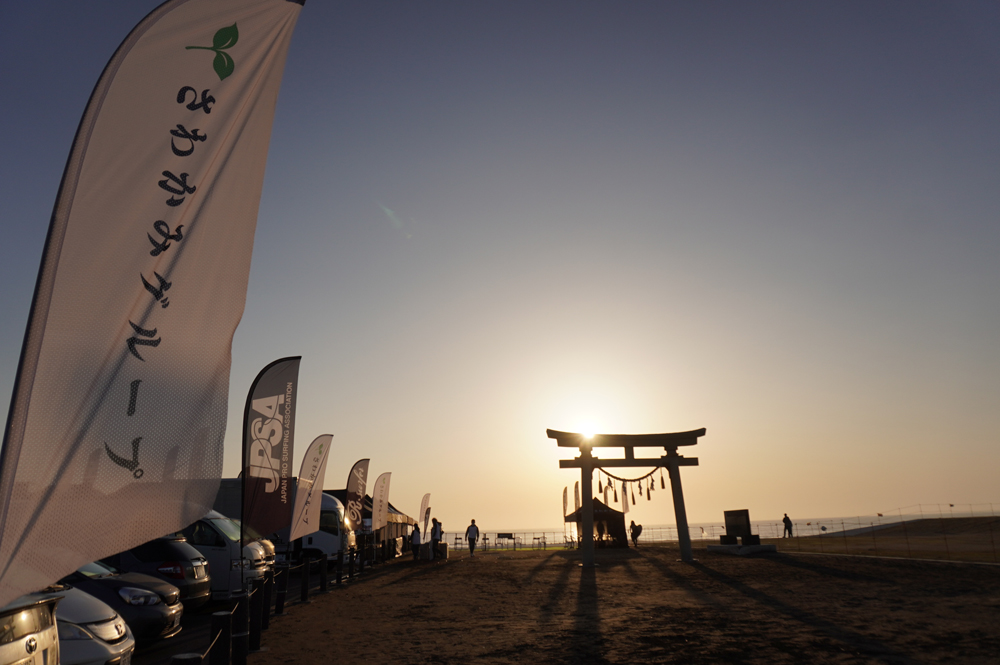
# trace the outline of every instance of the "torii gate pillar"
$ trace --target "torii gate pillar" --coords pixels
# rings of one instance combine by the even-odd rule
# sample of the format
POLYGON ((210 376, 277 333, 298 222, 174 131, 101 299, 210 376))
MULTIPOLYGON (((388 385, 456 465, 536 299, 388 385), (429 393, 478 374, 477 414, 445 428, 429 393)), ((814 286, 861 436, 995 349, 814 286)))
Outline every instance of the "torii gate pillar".
POLYGON ((582 434, 547 430, 548 437, 556 440, 559 447, 578 447, 580 452, 579 458, 560 461, 560 468, 581 468, 581 500, 582 519, 581 549, 584 566, 594 566, 593 513, 593 496, 592 475, 594 468, 649 467, 666 467, 670 480, 682 562, 692 562, 693 557, 679 470, 680 466, 698 466, 698 458, 687 458, 677 453, 677 447, 697 444, 697 439, 707 432, 704 428, 687 432, 634 435, 609 434, 587 437, 582 434), (620 447, 625 449, 625 459, 600 459, 592 456, 593 447, 620 447), (660 458, 636 459, 633 452, 635 447, 664 447, 666 454, 660 458))

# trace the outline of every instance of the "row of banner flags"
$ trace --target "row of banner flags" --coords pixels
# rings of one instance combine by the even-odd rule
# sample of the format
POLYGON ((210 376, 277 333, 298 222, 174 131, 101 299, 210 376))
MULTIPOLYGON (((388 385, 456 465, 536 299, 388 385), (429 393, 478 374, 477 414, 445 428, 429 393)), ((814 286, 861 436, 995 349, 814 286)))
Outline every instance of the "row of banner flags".
MULTIPOLYGON (((45 586, 82 565, 188 526, 212 508, 221 477, 233 334, 243 314, 257 215, 274 113, 290 40, 304 0, 167 0, 141 21, 119 46, 94 87, 71 148, 49 226, 23 344, 0 455, 0 605, 45 586)), ((248 417, 260 422, 255 453, 267 450, 295 402, 277 389, 248 406, 248 417)), ((291 514, 287 469, 290 455, 278 466, 278 477, 254 475, 253 490, 269 495, 272 481, 291 514)))
MULTIPOLYGON (((321 435, 314 440, 303 458, 296 485, 292 486, 291 463, 294 453, 295 407, 298 397, 298 376, 301 357, 296 356, 277 360, 268 365, 257 375, 248 393, 245 410, 243 445, 243 500, 241 524, 260 534, 272 534, 291 526, 289 541, 314 532, 318 529, 318 517, 328 455, 333 436, 329 434, 321 435)), ((356 461, 349 474, 346 489, 345 519, 349 530, 361 530, 364 500, 368 490, 367 478, 370 459, 356 461)), ((372 488, 372 532, 387 524, 389 490, 391 471, 379 476, 372 488)))
MULTIPOLYGON (((43 251, 0 452, 0 605, 44 587, 85 564, 187 527, 212 509, 221 479, 233 336, 244 310, 254 235, 274 112, 291 37, 305 0, 167 0, 142 20, 123 41, 100 76, 81 119, 60 184, 43 251)), ((291 536, 315 531, 332 435, 320 435, 306 452, 295 489, 291 471, 299 357, 276 360, 257 376, 246 401, 243 443, 243 524, 264 536, 291 525, 291 536)), ((369 459, 356 463, 349 474, 346 511, 350 530, 361 529, 369 459)), ((385 526, 391 476, 386 472, 373 486, 372 530, 385 526)), ((420 506, 426 523, 430 506, 420 506)))

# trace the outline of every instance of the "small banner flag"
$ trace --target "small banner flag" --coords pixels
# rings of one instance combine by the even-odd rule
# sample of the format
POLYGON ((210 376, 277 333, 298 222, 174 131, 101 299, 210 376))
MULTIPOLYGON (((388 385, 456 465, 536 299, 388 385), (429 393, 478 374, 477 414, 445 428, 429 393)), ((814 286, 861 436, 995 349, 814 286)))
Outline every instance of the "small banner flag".
POLYGON ((118 47, 95 86, 74 139, 51 218, 22 349, 0 459, 0 605, 52 583, 82 565, 188 526, 212 508, 221 475, 233 335, 243 313, 255 229, 274 112, 289 43, 302 4, 285 0, 167 0, 141 21, 118 47))
POLYGON ((423 521, 423 533, 428 534, 429 523, 431 518, 431 509, 429 505, 424 512, 423 521))
POLYGON ((563 513, 564 517, 568 515, 568 487, 564 487, 562 498, 563 508, 563 513))
POLYGON ((363 509, 367 486, 367 477, 370 460, 366 458, 356 462, 349 474, 346 490, 346 507, 347 519, 350 530, 361 531, 363 527, 363 509))
POLYGON ((271 534, 291 525, 294 499, 290 483, 294 441, 294 424, 300 357, 289 357, 272 362, 257 375, 248 393, 244 416, 242 523, 262 535, 271 534))
POLYGON ((574 488, 574 511, 581 509, 581 501, 580 492, 579 481, 576 481, 574 488))
MULTIPOLYGON (((421 516, 425 515, 429 516, 428 508, 430 507, 430 493, 426 493, 422 498, 419 512, 417 514, 417 520, 421 519, 421 516)), ((426 521, 424 527, 426 530, 426 521)))
POLYGON ((318 531, 322 490, 324 484, 328 457, 333 435, 325 434, 316 438, 307 450, 302 462, 296 488, 292 527, 289 539, 291 541, 318 531))
POLYGON ((383 527, 387 524, 389 490, 390 486, 391 472, 385 472, 378 477, 373 488, 372 495, 372 531, 374 532, 383 527))

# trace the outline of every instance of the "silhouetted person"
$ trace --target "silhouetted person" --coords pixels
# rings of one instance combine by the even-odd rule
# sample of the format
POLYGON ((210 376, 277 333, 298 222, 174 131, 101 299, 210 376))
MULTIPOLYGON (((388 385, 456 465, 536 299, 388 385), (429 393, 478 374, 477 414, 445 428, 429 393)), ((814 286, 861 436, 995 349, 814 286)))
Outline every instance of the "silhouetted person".
POLYGON ((634 547, 637 547, 638 543, 637 542, 642 530, 642 526, 636 524, 633 519, 630 524, 629 531, 634 547))
POLYGON ((438 546, 443 536, 442 529, 443 531, 442 525, 436 518, 432 518, 431 539, 431 560, 436 559, 438 546))
POLYGON ((411 535, 410 542, 414 560, 418 560, 419 556, 419 550, 421 542, 420 530, 418 526, 414 525, 413 533, 412 531, 411 535))
POLYGON ((470 525, 467 529, 465 534, 470 552, 470 557, 474 557, 474 552, 479 536, 479 530, 475 523, 475 519, 472 519, 470 525))
POLYGON ((782 521, 784 525, 784 533, 783 538, 792 537, 793 526, 792 522, 786 512, 782 521))

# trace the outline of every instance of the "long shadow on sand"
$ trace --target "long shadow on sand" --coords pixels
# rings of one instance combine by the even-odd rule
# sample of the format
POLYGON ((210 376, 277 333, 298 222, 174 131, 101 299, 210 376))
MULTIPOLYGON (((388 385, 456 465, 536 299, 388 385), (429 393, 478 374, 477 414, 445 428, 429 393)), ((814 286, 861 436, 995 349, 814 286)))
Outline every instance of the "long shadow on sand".
POLYGON ((862 584, 895 585, 894 581, 885 578, 848 571, 806 560, 797 556, 783 554, 773 555, 762 557, 767 561, 807 571, 816 574, 862 584))
MULTIPOLYGON (((568 663, 610 663, 603 654, 606 647, 600 624, 600 610, 598 600, 596 573, 595 567, 580 566, 581 576, 575 614, 574 628, 567 636, 564 652, 568 663)), ((575 565, 567 561, 567 566, 575 565)))
MULTIPOLYGON (((867 657, 894 663, 911 663, 912 659, 881 642, 856 632, 844 628, 830 621, 777 599, 744 583, 699 562, 694 562, 689 565, 705 577, 727 586, 735 591, 756 602, 799 622, 810 626, 818 632, 831 639, 836 640, 867 657)), ((668 567, 664 564, 649 556, 650 563, 662 570, 668 567)), ((676 573, 671 572, 671 577, 677 577, 676 573)))
POLYGON ((554 583, 552 584, 545 602, 539 608, 541 622, 545 624, 551 623, 558 614, 562 597, 567 593, 569 581, 572 573, 576 568, 573 562, 567 561, 564 557, 554 554, 545 559, 542 563, 534 567, 529 575, 528 580, 532 579, 541 569, 545 564, 550 562, 560 566, 558 575, 554 583))
MULTIPOLYGON (((447 565, 453 565, 446 561, 439 562, 417 562, 393 564, 396 565, 409 565, 413 566, 412 570, 388 582, 388 586, 407 582, 419 578, 439 573, 447 569, 447 565)), ((378 569, 364 577, 363 580, 373 580, 383 576, 383 575, 396 572, 396 569, 387 567, 378 569)))

